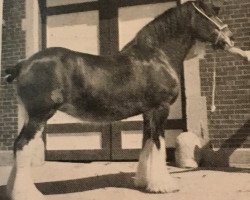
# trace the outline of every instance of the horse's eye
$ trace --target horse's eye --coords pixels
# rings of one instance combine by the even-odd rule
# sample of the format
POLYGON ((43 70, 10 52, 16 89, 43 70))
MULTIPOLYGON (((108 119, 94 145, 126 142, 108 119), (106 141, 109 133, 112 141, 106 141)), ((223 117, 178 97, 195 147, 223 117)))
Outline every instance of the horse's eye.
POLYGON ((217 17, 218 14, 219 16, 220 8, 221 7, 215 7, 214 5, 213 9, 217 17))

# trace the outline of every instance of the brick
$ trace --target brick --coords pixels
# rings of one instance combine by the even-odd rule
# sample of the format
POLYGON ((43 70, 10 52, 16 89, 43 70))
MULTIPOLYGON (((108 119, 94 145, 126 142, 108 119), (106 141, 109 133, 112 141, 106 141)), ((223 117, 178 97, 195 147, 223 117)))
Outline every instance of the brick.
MULTIPOLYGON (((21 58, 24 58, 25 54, 25 32, 21 30, 21 21, 25 14, 25 0, 20 0, 18 3, 14 0, 4 1, 3 12, 3 17, 6 22, 3 28, 2 45, 2 72, 0 77, 5 77, 4 70, 6 66, 13 65, 21 58)), ((4 141, 0 141, 0 150, 11 150, 13 145, 13 141, 17 134, 17 109, 16 92, 13 85, 9 85, 1 78, 0 93, 0 115, 1 113, 0 122, 0 127, 1 125, 0 134, 5 138, 4 141)))

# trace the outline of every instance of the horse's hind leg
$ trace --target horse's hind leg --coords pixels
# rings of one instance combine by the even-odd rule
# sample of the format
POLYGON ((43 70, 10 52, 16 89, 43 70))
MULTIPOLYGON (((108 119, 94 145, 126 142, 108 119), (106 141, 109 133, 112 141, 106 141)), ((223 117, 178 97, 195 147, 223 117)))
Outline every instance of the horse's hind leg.
POLYGON ((43 130, 45 124, 39 120, 33 119, 31 118, 27 124, 23 128, 21 132, 16 140, 14 145, 15 161, 8 183, 7 188, 7 193, 11 200, 44 200, 43 195, 37 190, 31 177, 31 157, 32 151, 34 144, 34 137, 38 137, 42 134, 43 130))
MULTIPOLYGON (((32 165, 37 166, 42 165, 44 162, 44 144, 43 139, 41 133, 39 136, 39 134, 34 137, 35 149, 33 149, 32 154, 32 165)), ((18 104, 18 133, 21 133, 21 131, 25 124, 27 124, 28 120, 28 114, 22 101, 19 96, 17 96, 18 104)))
POLYGON ((10 176, 8 181, 7 188, 7 194, 11 200, 44 200, 43 195, 37 190, 31 177, 31 159, 32 159, 31 155, 33 152, 34 147, 36 143, 37 138, 40 138, 43 132, 44 127, 48 118, 45 114, 43 118, 41 113, 37 117, 33 115, 29 116, 24 107, 21 103, 21 108, 23 111, 23 116, 25 119, 23 122, 23 126, 19 135, 15 141, 14 146, 15 162, 10 176))
POLYGON ((144 130, 143 147, 142 151, 140 155, 136 177, 135 182, 136 186, 145 188, 151 192, 174 192, 178 190, 175 182, 168 172, 166 164, 166 150, 164 134, 164 121, 167 119, 169 111, 169 104, 164 104, 156 108, 151 110, 144 114, 144 130))

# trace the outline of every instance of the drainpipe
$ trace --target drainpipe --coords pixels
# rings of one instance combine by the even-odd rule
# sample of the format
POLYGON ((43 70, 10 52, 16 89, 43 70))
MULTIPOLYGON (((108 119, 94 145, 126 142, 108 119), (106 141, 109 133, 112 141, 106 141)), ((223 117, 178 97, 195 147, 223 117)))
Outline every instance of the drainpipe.
POLYGON ((0 21, 1 19, 0 24, 0 73, 1 75, 1 71, 2 63, 1 65, 2 61, 2 33, 3 21, 4 23, 3 18, 3 0, 0 0, 0 21))

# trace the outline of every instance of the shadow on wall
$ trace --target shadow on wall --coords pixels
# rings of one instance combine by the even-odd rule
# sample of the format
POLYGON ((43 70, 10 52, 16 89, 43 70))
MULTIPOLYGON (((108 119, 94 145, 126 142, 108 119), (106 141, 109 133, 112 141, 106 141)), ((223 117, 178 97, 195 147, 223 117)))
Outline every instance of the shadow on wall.
POLYGON ((249 135, 250 131, 250 120, 248 120, 236 133, 229 138, 221 145, 220 149, 216 151, 211 148, 211 144, 209 143, 205 146, 204 147, 203 146, 201 158, 202 157, 200 164, 201 166, 210 167, 229 167, 230 165, 230 158, 235 151, 239 148, 240 148, 242 144, 246 141, 249 135), (234 142, 237 141, 237 143, 234 142))

